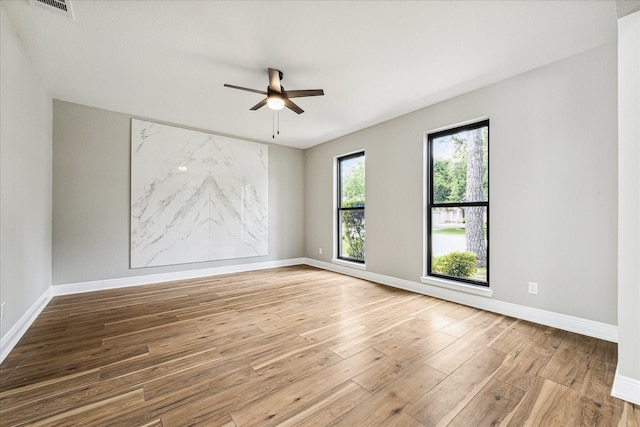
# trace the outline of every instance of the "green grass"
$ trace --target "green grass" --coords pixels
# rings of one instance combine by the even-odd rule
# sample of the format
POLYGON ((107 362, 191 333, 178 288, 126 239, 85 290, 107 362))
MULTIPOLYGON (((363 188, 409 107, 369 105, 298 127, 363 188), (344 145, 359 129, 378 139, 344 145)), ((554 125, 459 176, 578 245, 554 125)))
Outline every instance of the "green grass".
POLYGON ((476 273, 472 276, 472 280, 473 279, 486 282, 487 277, 486 276, 486 268, 477 268, 476 273))
POLYGON ((445 228, 443 229, 437 229, 433 231, 433 234, 441 234, 458 235, 462 235, 466 234, 464 229, 452 228, 445 228))
MULTIPOLYGON (((441 234, 458 235, 462 235, 466 234, 464 229, 454 228, 445 228, 443 229, 437 229, 433 231, 433 234, 441 234)), ((486 225, 483 230, 484 232, 485 238, 487 234, 487 232, 486 225)))

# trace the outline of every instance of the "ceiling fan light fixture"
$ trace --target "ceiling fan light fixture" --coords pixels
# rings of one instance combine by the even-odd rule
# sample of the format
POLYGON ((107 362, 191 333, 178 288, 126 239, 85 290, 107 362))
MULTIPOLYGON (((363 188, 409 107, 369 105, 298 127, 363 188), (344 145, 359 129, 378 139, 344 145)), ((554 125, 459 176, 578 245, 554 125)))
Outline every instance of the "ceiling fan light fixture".
POLYGON ((294 103, 291 99, 292 98, 319 96, 323 96, 325 92, 321 89, 293 90, 285 91, 281 84, 283 77, 283 73, 277 69, 268 68, 269 80, 269 85, 265 91, 227 84, 223 84, 226 87, 260 94, 267 96, 257 104, 250 108, 251 112, 258 110, 266 105, 274 111, 278 111, 286 107, 297 114, 301 114, 305 111, 294 103))
POLYGON ((285 102, 283 98, 280 94, 274 93, 276 94, 269 94, 267 101, 267 104, 270 109, 275 110, 280 110, 284 108, 285 102))

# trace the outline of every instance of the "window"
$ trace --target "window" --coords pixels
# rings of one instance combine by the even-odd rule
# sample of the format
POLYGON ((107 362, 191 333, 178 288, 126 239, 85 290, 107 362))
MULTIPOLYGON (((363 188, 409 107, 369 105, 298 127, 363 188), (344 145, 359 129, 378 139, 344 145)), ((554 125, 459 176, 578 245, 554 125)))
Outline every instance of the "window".
POLYGON ((365 156, 364 151, 337 158, 337 257, 337 259, 361 263, 365 262, 365 156))
POLYGON ((427 239, 427 275, 485 286, 489 286, 489 181, 488 176, 489 120, 429 134, 427 138, 428 150, 428 174, 427 239))

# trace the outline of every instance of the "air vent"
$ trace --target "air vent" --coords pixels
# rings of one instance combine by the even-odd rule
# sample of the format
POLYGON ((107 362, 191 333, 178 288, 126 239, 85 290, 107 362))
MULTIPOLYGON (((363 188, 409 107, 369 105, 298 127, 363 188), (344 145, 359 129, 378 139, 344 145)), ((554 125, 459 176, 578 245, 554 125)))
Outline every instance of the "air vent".
POLYGON ((62 15, 72 20, 74 20, 73 10, 72 9, 70 0, 29 0, 29 4, 43 8, 49 11, 57 14, 62 15))

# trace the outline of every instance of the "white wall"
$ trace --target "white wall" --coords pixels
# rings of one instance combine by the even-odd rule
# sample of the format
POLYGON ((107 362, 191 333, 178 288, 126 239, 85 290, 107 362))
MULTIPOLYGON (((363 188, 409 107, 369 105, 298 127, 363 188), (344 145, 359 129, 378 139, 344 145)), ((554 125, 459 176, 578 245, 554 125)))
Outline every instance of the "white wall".
POLYGON ((640 11, 618 19, 618 129, 619 147, 618 184, 619 188, 618 209, 618 304, 619 354, 618 374, 636 380, 635 403, 640 404, 640 174, 639 170, 640 164, 640 11))
POLYGON ((4 9, 0 7, 0 236, 0 300, 6 304, 6 316, 0 323, 0 337, 5 338, 8 333, 48 289, 51 283, 52 186, 51 182, 52 170, 52 101, 35 70, 28 55, 4 9))
POLYGON ((305 152, 305 256, 327 262, 331 261, 333 238, 333 191, 332 164, 334 156, 360 149, 366 150, 366 175, 367 271, 419 283, 423 270, 423 132, 481 117, 490 117, 490 173, 491 233, 490 250, 491 286, 493 299, 613 325, 617 324, 617 76, 616 44, 604 46, 312 148, 305 152), (539 282, 539 295, 527 294, 528 281, 539 282), (317 254, 321 246, 324 255, 317 254))
POLYGON ((129 269, 130 216, 130 115, 54 100, 53 109, 53 285, 59 285, 200 269, 296 258, 303 256, 303 172, 304 160, 302 150, 271 144, 269 150, 269 256, 148 268, 129 269))

